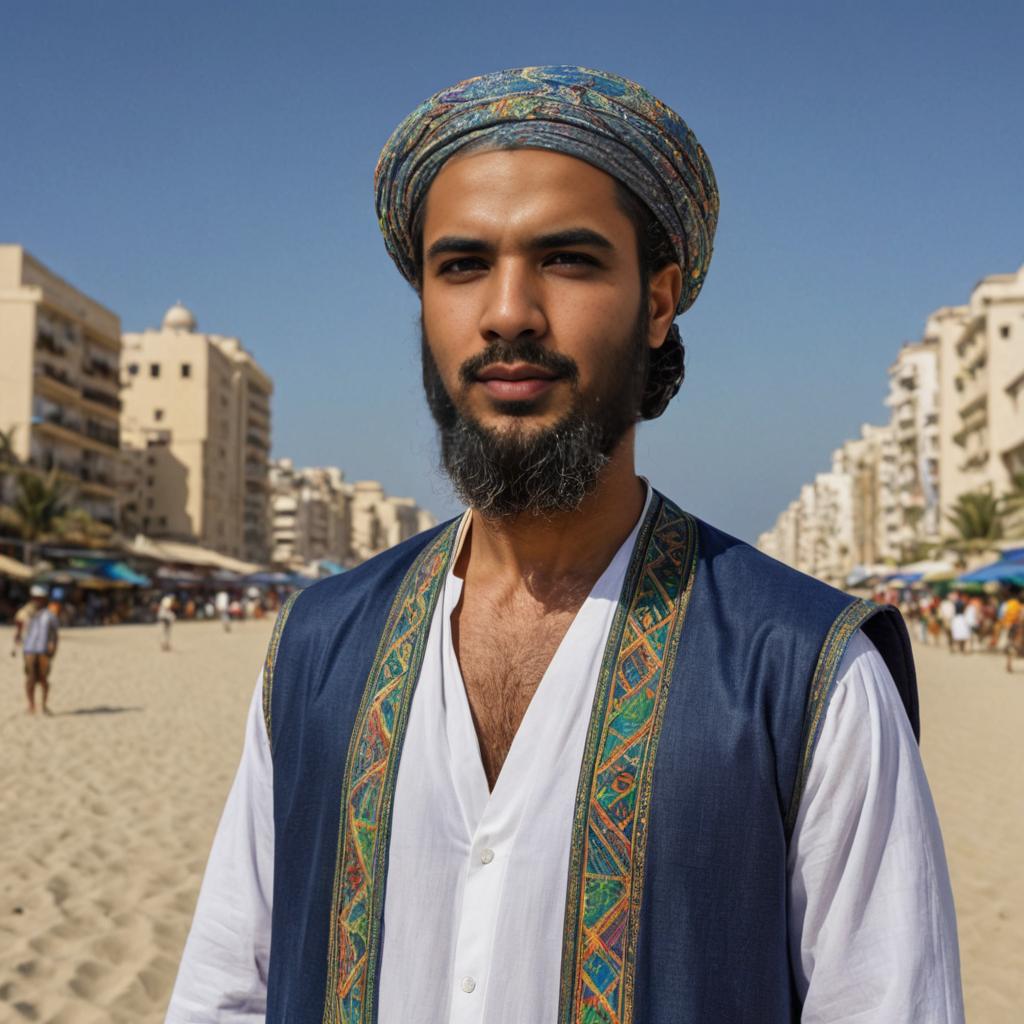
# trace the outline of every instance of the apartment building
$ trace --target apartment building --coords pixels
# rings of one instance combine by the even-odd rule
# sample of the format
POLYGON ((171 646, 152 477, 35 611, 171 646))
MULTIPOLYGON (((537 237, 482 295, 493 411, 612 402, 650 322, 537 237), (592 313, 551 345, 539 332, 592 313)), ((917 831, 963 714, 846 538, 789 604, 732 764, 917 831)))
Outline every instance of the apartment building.
POLYGON ((61 278, 19 245, 0 245, 0 430, 11 431, 15 456, 29 468, 43 473, 55 469, 67 483, 74 505, 86 511, 96 520, 114 528, 120 519, 118 493, 120 410, 118 368, 121 345, 119 316, 61 278))
POLYGON ((970 491, 986 491, 998 495, 1011 489, 1015 475, 1024 471, 1024 265, 1015 273, 989 275, 976 284, 966 305, 940 308, 927 320, 926 335, 935 338, 939 351, 940 385, 940 491, 942 512, 947 512, 961 494, 970 491))
POLYGON ((919 546, 937 541, 940 534, 940 430, 939 343, 937 337, 926 335, 923 340, 903 345, 889 371, 889 388, 886 403, 890 410, 891 435, 895 445, 895 508, 890 509, 892 526, 888 545, 901 560, 913 560, 919 557, 919 546))
POLYGON ((123 335, 122 377, 124 409, 122 431, 129 495, 127 508, 137 529, 151 536, 193 542, 247 562, 266 563, 271 557, 268 465, 271 440, 270 402, 274 387, 270 378, 237 338, 201 332, 192 312, 179 303, 168 309, 159 328, 123 335))
POLYGON ((272 499, 272 563, 286 569, 303 570, 322 560, 328 560, 344 565, 352 561, 351 534, 352 487, 344 481, 344 473, 335 467, 297 469, 291 459, 283 458, 270 463, 270 480, 272 499))

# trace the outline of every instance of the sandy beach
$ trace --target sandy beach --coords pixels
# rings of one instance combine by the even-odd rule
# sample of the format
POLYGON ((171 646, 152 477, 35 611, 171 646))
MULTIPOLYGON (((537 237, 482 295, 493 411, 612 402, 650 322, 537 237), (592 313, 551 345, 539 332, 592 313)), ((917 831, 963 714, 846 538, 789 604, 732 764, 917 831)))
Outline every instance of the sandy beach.
MULTIPOLYGON (((268 621, 242 624, 226 635, 217 624, 177 624, 172 652, 160 653, 157 627, 119 627, 64 632, 53 676, 52 718, 24 715, 19 660, 8 658, 11 630, 0 632, 0 1020, 68 1024, 155 1024, 163 1017, 216 822, 241 749, 243 720, 271 627, 268 621)), ((925 647, 918 652, 923 711, 923 751, 944 831, 959 915, 965 993, 970 1024, 1018 1024, 1024 1004, 1024 676, 1024 662, 1013 677, 1005 675, 1001 658, 982 655, 957 656, 925 647)))

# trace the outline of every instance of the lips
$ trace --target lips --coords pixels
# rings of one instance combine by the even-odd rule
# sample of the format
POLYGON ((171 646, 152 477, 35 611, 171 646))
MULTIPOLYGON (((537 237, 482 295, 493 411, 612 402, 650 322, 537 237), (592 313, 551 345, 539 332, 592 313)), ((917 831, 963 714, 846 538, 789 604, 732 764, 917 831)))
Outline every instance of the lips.
POLYGON ((532 380, 551 381, 557 379, 557 373, 527 364, 494 364, 477 373, 477 380, 485 382, 492 381, 501 381, 514 382, 532 380))
POLYGON ((504 401, 525 401, 536 398, 550 389, 559 378, 558 373, 528 364, 492 364, 478 373, 475 378, 493 398, 504 401))

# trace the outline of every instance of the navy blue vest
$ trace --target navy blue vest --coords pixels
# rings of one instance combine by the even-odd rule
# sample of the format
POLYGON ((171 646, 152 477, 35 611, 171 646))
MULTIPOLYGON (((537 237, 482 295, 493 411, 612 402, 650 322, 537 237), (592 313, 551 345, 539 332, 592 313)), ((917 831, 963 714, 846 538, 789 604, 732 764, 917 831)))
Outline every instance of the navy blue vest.
MULTIPOLYGON (((577 800, 567 901, 560 1024, 606 1021, 610 1024, 766 1024, 799 1020, 787 940, 787 841, 842 653, 857 628, 863 629, 884 656, 917 733, 916 685, 906 630, 897 611, 864 603, 790 569, 690 516, 655 494, 628 574, 593 715, 577 800), (602 735, 636 728, 636 756, 612 765, 601 763, 602 735), (606 798, 609 786, 622 787, 614 805, 623 815, 612 835, 603 833, 587 810, 606 798), (603 874, 621 868, 621 883, 596 895, 587 878, 595 863, 603 874), (605 936, 588 930, 594 919, 622 910, 605 936), (616 949, 606 962, 579 952, 605 941, 616 949)), ((448 523, 394 548, 359 568, 310 587, 282 611, 268 654, 264 703, 274 762, 275 876, 267 1022, 375 1022, 391 802, 405 722, 436 593, 448 563, 455 527, 448 523)))

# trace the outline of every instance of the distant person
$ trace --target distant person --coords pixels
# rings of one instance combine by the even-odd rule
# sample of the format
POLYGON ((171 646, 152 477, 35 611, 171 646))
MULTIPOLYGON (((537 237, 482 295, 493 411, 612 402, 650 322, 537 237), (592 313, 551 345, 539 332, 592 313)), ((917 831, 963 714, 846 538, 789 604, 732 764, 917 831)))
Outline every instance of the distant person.
POLYGON ((1020 591, 1012 591, 1002 606, 999 624, 1000 630, 1005 638, 1006 666, 1007 671, 1012 673, 1014 657, 1020 657, 1024 652, 1024 607, 1020 601, 1020 591))
POLYGON ((161 647, 163 651, 171 651, 171 635, 172 627, 176 619, 177 598, 174 594, 168 593, 161 598, 158 607, 157 620, 161 627, 161 647))
POLYGON ((222 589, 215 596, 215 603, 216 612, 221 622, 225 632, 230 632, 231 628, 231 601, 229 595, 226 590, 222 589))
POLYGON ((939 615, 942 622, 948 645, 951 651, 953 648, 953 640, 952 625, 956 612, 959 595, 954 591, 948 594, 941 602, 939 608, 939 615))
POLYGON ((41 688, 41 709, 43 714, 49 715, 49 675, 58 646, 59 630, 59 617, 47 606, 48 594, 46 587, 37 584, 30 587, 30 601, 15 615, 15 630, 12 656, 16 654, 16 645, 21 644, 24 656, 25 686, 29 713, 34 714, 36 709, 35 696, 36 687, 41 688))
MULTIPOLYGON (((706 153, 677 114, 637 84, 610 73, 560 65, 497 72, 446 88, 417 108, 392 134, 377 168, 377 211, 388 249, 420 299, 422 378, 446 470, 468 511, 350 570, 297 592, 282 609, 250 709, 241 764, 217 832, 168 1014, 168 1024, 329 1021, 350 1024, 624 1024, 859 1021, 863 1024, 959 1024, 963 1019, 954 910, 939 828, 916 744, 917 694, 909 639, 899 611, 863 602, 797 572, 689 514, 635 472, 637 426, 662 414, 683 381, 684 349, 675 319, 694 303, 708 268, 719 198, 706 153)), ((674 446, 707 458, 714 416, 674 446)), ((402 394, 397 365, 389 390, 402 394)))
POLYGON ((953 603, 953 615, 950 625, 951 649, 966 654, 972 637, 972 631, 968 614, 968 603, 961 596, 957 596, 953 603))

